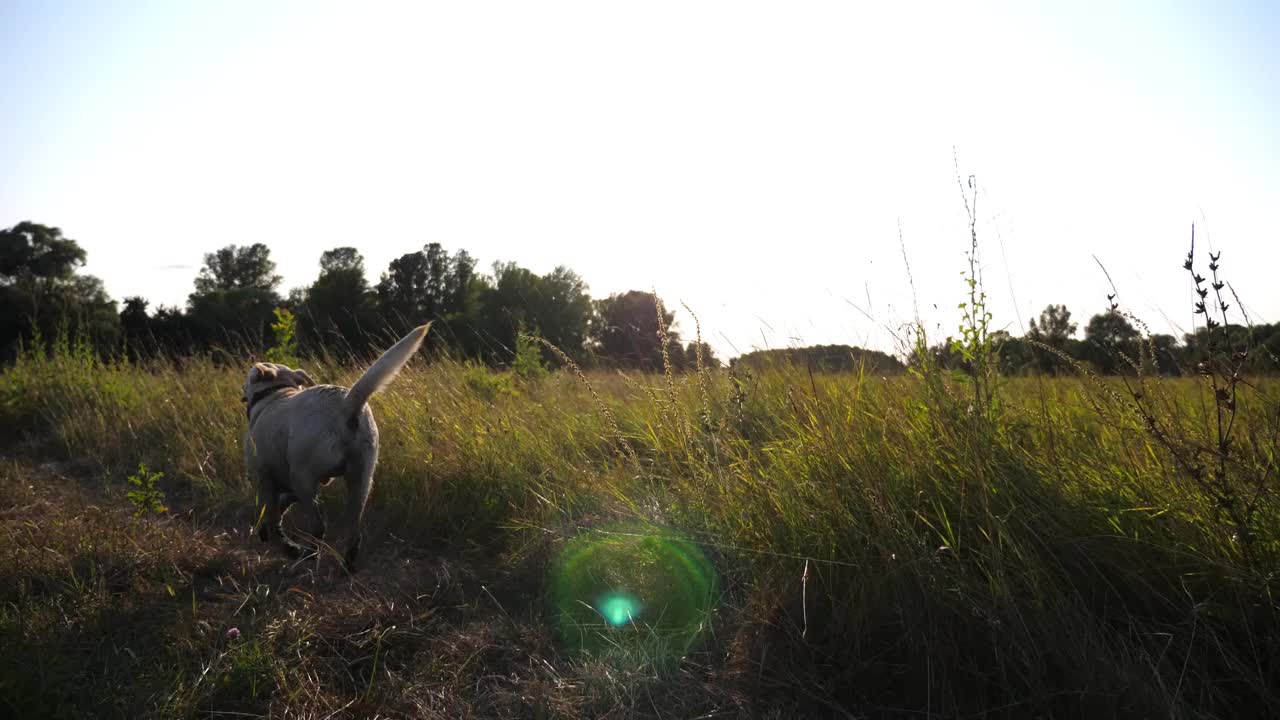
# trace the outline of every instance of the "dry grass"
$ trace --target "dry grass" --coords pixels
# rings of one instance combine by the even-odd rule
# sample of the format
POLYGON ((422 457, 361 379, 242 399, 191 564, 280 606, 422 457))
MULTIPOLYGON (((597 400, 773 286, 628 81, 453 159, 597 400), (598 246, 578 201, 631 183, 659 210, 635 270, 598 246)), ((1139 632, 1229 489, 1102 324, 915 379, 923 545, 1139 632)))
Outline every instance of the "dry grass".
POLYGON ((482 557, 425 551, 392 539, 381 543, 370 565, 353 578, 315 561, 290 566, 233 531, 193 523, 191 515, 136 518, 118 491, 88 491, 80 473, 55 464, 36 466, 6 460, 0 468, 0 604, 0 695, 8 717, 220 717, 367 718, 732 716, 747 712, 753 703, 712 652, 691 654, 677 671, 659 676, 651 666, 562 656, 527 583, 482 557))
MULTIPOLYGON (((24 430, 34 452, 76 459, 113 494, 140 462, 165 473, 168 517, 146 520, 58 484, 20 464, 6 469, 4 531, 9 536, 4 621, 7 696, 29 709, 60 700, 72 711, 195 718, 225 711, 284 717, 625 717, 766 716, 775 708, 805 707, 811 715, 1259 717, 1280 712, 1280 613, 1275 601, 1280 519, 1273 491, 1256 498, 1255 559, 1245 559, 1231 524, 1123 403, 1090 380, 990 381, 978 396, 964 380, 933 369, 893 378, 814 374, 784 366, 753 374, 629 375, 557 373, 529 383, 446 361, 416 364, 373 404, 384 439, 370 515, 374 533, 367 566, 352 580, 323 563, 290 567, 226 528, 248 527, 251 498, 240 461, 239 370, 196 358, 182 367, 105 365, 69 350, 48 357, 28 356, 0 374, 0 429, 24 430), (573 654, 559 643, 544 598, 550 560, 580 528, 615 519, 659 523, 694 539, 717 564, 722 594, 700 645, 687 657, 664 660, 622 643, 604 655, 573 654), (234 644, 223 637, 232 624, 243 633, 234 644)), ((1256 406, 1241 409, 1239 457, 1262 471, 1275 466, 1275 388, 1263 383, 1256 406)), ((1166 382, 1149 407, 1180 427, 1201 427, 1213 411, 1197 379, 1166 382)), ((321 381, 350 382, 356 367, 307 367, 321 381)))

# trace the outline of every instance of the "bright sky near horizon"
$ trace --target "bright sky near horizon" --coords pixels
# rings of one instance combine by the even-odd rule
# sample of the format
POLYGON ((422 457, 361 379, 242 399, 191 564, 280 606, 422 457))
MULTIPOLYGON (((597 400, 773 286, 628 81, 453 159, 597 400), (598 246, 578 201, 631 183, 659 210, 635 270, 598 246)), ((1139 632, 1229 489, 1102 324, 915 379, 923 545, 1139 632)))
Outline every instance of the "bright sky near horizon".
MULTIPOLYGON (((977 176, 980 254, 995 325, 1017 334, 1048 303, 1066 303, 1080 324, 1104 308, 1109 285, 1093 256, 1106 265, 1123 304, 1161 333, 1190 328, 1191 286, 1181 268, 1194 221, 1199 243, 1223 251, 1223 270, 1257 321, 1280 321, 1280 135, 1280 3, 1040 3, 666 2, 630 3, 29 2, 0 3, 0 228, 27 220, 58 226, 88 250, 88 267, 116 298, 140 294, 156 304, 183 304, 204 254, 226 244, 267 243, 289 289, 312 282, 322 250, 349 244, 363 251, 372 283, 392 259, 432 241, 473 253, 483 265, 510 259, 539 273, 566 264, 587 280, 593 296, 652 287, 673 307, 683 301, 699 313, 705 336, 725 356, 761 347, 843 342, 893 350, 890 331, 919 313, 932 333, 954 333, 965 288, 967 221, 955 170, 977 176)), ((694 325, 681 308, 678 328, 691 337, 694 325)))

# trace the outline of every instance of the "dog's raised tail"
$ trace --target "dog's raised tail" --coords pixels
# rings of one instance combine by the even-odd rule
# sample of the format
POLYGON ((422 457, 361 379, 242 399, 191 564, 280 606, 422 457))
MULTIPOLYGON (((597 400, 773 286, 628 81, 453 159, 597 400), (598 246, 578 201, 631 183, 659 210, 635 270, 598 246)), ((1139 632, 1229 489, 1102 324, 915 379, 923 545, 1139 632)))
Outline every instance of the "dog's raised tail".
POLYGON ((352 418, 357 416, 370 397, 384 388, 395 378, 402 368, 419 349, 432 323, 429 322, 414 329, 381 355, 361 376, 351 387, 343 401, 343 411, 347 417, 352 418))

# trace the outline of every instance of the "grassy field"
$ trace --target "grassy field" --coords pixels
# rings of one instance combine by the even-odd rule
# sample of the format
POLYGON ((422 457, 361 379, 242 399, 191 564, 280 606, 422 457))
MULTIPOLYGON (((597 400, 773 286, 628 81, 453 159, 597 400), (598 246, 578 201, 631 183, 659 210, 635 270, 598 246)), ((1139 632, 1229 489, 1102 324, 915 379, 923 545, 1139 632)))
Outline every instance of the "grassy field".
MULTIPOLYGON (((0 697, 17 717, 789 717, 793 716, 1012 717, 1259 717, 1280 715, 1277 446, 1280 389, 1263 382, 1240 402, 1222 475, 1198 478, 1188 467, 1216 467, 1219 404, 1201 379, 997 379, 977 394, 971 381, 933 368, 893 377, 812 374, 804 367, 650 375, 559 371, 531 380, 425 356, 371 403, 382 431, 382 454, 367 521, 371 540, 360 573, 349 578, 323 557, 291 565, 251 537, 253 493, 242 468, 242 364, 110 365, 68 349, 48 356, 29 354, 0 375, 0 431, 12 439, 0 479, 0 697), (596 595, 619 589, 644 613, 615 623, 596 595), (155 474, 165 510, 148 509, 142 465, 155 474)), ((305 365, 317 381, 348 384, 359 368, 305 365)))

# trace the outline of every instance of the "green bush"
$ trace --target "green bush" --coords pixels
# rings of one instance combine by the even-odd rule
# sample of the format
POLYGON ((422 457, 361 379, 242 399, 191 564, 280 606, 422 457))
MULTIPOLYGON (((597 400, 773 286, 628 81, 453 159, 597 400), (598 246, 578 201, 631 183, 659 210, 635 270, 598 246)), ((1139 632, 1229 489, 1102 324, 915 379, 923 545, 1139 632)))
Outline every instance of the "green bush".
POLYGON ((163 478, 163 473, 149 471, 145 463, 140 463, 136 474, 131 474, 126 480, 134 489, 127 491, 127 498, 135 508, 135 516, 150 513, 158 514, 166 512, 168 508, 164 504, 164 495, 162 491, 155 487, 156 483, 163 478))

